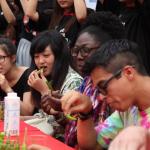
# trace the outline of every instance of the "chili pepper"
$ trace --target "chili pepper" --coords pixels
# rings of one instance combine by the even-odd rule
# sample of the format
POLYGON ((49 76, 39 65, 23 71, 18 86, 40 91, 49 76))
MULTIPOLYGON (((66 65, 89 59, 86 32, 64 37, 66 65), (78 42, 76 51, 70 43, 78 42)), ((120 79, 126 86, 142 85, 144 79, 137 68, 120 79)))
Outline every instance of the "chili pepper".
POLYGON ((74 121, 78 120, 77 119, 77 116, 72 116, 69 114, 67 114, 65 115, 67 119, 74 121))

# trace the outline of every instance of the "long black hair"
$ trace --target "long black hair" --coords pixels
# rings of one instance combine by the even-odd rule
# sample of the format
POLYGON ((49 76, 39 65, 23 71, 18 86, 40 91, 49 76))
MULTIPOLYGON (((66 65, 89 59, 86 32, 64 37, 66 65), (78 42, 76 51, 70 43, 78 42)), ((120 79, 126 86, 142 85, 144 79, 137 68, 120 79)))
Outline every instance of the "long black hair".
MULTIPOLYGON (((34 60, 34 56, 36 53, 40 53, 44 51, 47 46, 50 46, 53 52, 55 59, 53 69, 51 73, 46 77, 48 81, 52 81, 52 86, 54 90, 59 90, 63 84, 64 81, 68 72, 68 70, 70 62, 70 57, 67 43, 63 36, 58 32, 54 30, 50 30, 52 31, 45 31, 41 33, 34 39, 33 40, 31 45, 30 54, 32 59, 31 68, 33 69, 37 69, 37 67, 34 60)), ((38 100, 39 102, 41 97, 40 93, 39 93, 33 89, 32 90, 32 94, 34 99, 36 99, 36 103, 38 100)), ((37 103, 38 105, 40 104, 38 103, 37 103)))

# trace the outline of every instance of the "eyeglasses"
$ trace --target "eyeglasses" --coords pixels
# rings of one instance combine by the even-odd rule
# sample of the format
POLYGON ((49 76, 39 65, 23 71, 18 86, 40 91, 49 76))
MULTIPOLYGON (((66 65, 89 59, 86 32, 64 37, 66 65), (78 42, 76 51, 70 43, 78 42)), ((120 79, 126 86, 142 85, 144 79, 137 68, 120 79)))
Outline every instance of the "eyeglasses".
POLYGON ((92 50, 95 50, 100 47, 89 48, 87 47, 81 47, 75 46, 75 47, 71 49, 71 53, 73 57, 77 57, 80 51, 80 55, 83 57, 85 57, 89 55, 89 52, 90 54, 92 50))
POLYGON ((3 63, 8 56, 9 58, 9 55, 5 56, 0 56, 0 63, 3 63))
POLYGON ((121 76, 122 69, 119 70, 115 73, 109 78, 107 80, 101 81, 98 83, 97 87, 100 93, 104 95, 107 95, 107 89, 110 82, 111 81, 115 78, 119 79, 121 76))

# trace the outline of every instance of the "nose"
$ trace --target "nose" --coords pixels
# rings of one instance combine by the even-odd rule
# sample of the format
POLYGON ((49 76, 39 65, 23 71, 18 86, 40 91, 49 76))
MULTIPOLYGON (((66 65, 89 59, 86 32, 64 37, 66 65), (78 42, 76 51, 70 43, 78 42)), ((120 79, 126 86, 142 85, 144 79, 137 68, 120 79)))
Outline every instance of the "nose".
POLYGON ((38 61, 39 64, 43 64, 45 61, 45 60, 43 56, 39 56, 38 61))
POLYGON ((77 59, 83 59, 85 57, 82 56, 80 50, 77 55, 77 59))

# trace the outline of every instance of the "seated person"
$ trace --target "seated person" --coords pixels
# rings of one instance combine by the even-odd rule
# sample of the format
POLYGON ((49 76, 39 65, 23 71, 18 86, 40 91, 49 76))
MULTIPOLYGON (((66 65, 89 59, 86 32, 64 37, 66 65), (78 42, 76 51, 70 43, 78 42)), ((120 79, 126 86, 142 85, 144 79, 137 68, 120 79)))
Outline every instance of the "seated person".
MULTIPOLYGON (((70 57, 67 42, 65 39, 58 31, 53 30, 51 31, 46 31, 39 34, 33 41, 31 45, 30 55, 31 55, 32 60, 32 64, 31 68, 34 70, 29 76, 28 83, 32 88, 32 95, 34 104, 36 109, 40 109, 41 107, 41 96, 43 96, 49 93, 50 95, 52 91, 57 91, 58 89, 60 93, 63 94, 68 90, 77 89, 80 85, 82 81, 82 77, 70 67, 70 57), (38 71, 41 70, 43 71, 38 71)), ((51 109, 50 105, 48 105, 49 109, 49 110, 48 114, 52 114, 59 118, 60 120, 60 115, 63 113, 53 110, 55 109, 51 109)))
MULTIPOLYGON (((113 114, 104 121, 104 123, 99 123, 95 128, 94 126, 93 119, 91 119, 92 110, 93 108, 92 103, 89 97, 76 91, 71 91, 66 93, 61 99, 62 104, 62 108, 65 114, 70 114, 77 113, 79 117, 77 127, 77 135, 78 143, 81 149, 91 150, 91 149, 95 150, 97 149, 108 148, 110 143, 117 135, 120 131, 127 127, 132 125, 141 126, 147 129, 150 129, 150 116, 149 112, 150 102, 150 96, 149 92, 150 88, 150 79, 148 75, 141 59, 137 53, 138 52, 136 44, 132 44, 127 48, 119 47, 117 46, 120 40, 116 41, 113 40, 106 43, 89 58, 86 63, 84 69, 85 72, 90 75, 94 85, 98 88, 100 93, 103 94, 103 98, 112 108, 116 110, 113 114)), ((139 143, 135 143, 140 147, 139 143)))
POLYGON ((29 76, 30 71, 27 67, 19 66, 16 65, 16 48, 14 44, 8 39, 4 38, 0 38, 0 100, 3 100, 5 96, 6 96, 8 92, 12 92, 13 91, 17 93, 21 100, 20 102, 21 106, 21 115, 31 115, 33 110, 33 106, 31 100, 31 95, 30 88, 27 83, 28 79, 28 74, 29 76))

